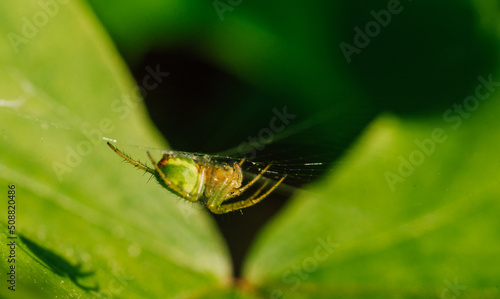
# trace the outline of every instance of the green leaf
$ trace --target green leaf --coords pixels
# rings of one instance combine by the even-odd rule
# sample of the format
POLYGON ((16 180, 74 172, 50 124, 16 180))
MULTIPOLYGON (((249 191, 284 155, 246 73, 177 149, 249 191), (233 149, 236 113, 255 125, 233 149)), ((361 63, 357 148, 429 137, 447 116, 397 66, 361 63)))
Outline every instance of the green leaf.
POLYGON ((474 93, 459 103, 465 113, 455 112, 454 105, 435 118, 402 120, 390 115, 379 117, 342 161, 332 176, 308 191, 301 192, 282 214, 273 221, 256 242, 247 261, 244 277, 264 292, 278 298, 452 298, 464 294, 464 298, 495 298, 499 296, 500 265, 497 260, 500 244, 498 215, 500 211, 500 175, 500 134, 498 117, 500 110, 499 76, 484 74, 476 83, 485 99, 474 93), (485 81, 495 81, 489 88, 485 81))
MULTIPOLYGON (((116 139, 125 144, 146 145, 159 148, 167 147, 150 122, 132 80, 120 58, 89 9, 80 1, 52 1, 49 7, 34 2, 2 1, 0 10, 7 12, 0 22, 0 112, 2 145, 0 149, 0 183, 3 199, 0 205, 1 241, 7 240, 7 185, 16 185, 16 264, 8 263, 9 250, 5 245, 0 248, 1 256, 2 282, 6 276, 5 269, 16 265, 16 293, 8 290, 4 282, 0 290, 0 296, 12 298, 19 294, 31 297, 53 298, 70 296, 82 298, 108 297, 147 298, 170 298, 202 293, 222 288, 230 281, 231 269, 227 251, 213 221, 206 212, 183 202, 135 169, 121 162, 121 158, 108 148, 102 137, 116 139)), ((123 149, 137 159, 146 160, 145 150, 135 146, 123 149)), ((161 71, 163 66, 150 66, 161 71)))

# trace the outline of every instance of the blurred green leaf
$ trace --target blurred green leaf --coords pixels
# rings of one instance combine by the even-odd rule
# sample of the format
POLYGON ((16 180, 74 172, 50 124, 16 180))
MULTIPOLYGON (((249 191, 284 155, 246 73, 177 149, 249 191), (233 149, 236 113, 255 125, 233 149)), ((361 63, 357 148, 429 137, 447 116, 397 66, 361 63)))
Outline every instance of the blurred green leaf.
POLYGON ((479 79, 480 92, 486 95, 484 100, 474 100, 474 94, 457 104, 464 105, 464 113, 453 112, 453 107, 443 112, 443 117, 428 119, 401 120, 393 116, 384 116, 375 121, 342 162, 332 177, 320 183, 311 190, 302 192, 286 210, 270 224, 257 241, 247 261, 244 277, 252 284, 276 298, 452 298, 464 293, 464 298, 495 298, 500 295, 499 288, 500 266, 497 261, 500 244, 498 215, 500 211, 500 157, 500 122, 497 117, 500 112, 499 77, 485 74, 484 79, 492 78, 495 85, 488 88, 479 79))
MULTIPOLYGON (((151 125, 131 78, 109 40, 87 7, 78 0, 63 5, 56 1, 45 7, 35 2, 2 1, 0 10, 7 12, 0 22, 0 116, 1 120, 0 179, 4 196, 0 205, 1 223, 7 223, 7 185, 16 185, 16 229, 25 239, 17 239, 16 259, 17 275, 17 293, 33 298, 80 297, 174 298, 220 289, 230 281, 231 268, 227 252, 211 218, 204 212, 186 204, 128 165, 107 147, 102 137, 114 138, 126 143, 166 148, 159 135, 151 125)), ((8 249, 2 246, 0 263, 5 283, 8 249)), ((132 146, 127 152, 138 159, 146 159, 145 150, 132 146)), ((0 296, 15 298, 3 282, 0 296)), ((6 240, 7 231, 3 225, 1 239, 6 240)))

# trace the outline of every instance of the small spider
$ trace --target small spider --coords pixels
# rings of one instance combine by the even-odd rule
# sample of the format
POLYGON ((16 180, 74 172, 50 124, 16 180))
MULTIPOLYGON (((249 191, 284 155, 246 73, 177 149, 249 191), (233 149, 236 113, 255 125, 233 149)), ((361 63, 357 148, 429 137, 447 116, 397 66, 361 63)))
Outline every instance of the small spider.
POLYGON ((116 148, 108 142, 108 146, 128 162, 136 167, 152 174, 163 187, 187 200, 194 202, 198 201, 207 207, 212 213, 221 214, 252 206, 259 202, 269 195, 286 178, 284 176, 266 192, 261 194, 269 181, 265 181, 258 189, 257 191, 248 198, 237 202, 225 203, 228 200, 241 195, 245 191, 260 179, 263 174, 269 169, 270 165, 268 165, 251 181, 242 187, 243 174, 241 168, 241 166, 246 159, 242 159, 239 163, 235 163, 231 166, 226 163, 214 163, 208 155, 203 155, 180 152, 170 152, 164 153, 162 158, 157 164, 148 151, 147 154, 153 165, 154 169, 134 160, 116 148))

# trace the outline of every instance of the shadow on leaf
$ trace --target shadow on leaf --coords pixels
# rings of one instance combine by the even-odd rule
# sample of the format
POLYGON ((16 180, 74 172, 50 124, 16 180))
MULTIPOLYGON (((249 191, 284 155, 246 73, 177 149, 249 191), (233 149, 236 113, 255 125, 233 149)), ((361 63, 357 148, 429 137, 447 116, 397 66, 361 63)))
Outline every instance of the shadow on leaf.
POLYGON ((88 277, 93 275, 95 271, 82 271, 82 264, 73 265, 59 255, 50 250, 39 245, 27 238, 19 234, 19 237, 29 250, 23 249, 30 256, 44 267, 50 270, 61 277, 67 277, 77 286, 86 291, 98 291, 99 287, 97 283, 93 286, 86 286, 79 281, 83 278, 88 277))

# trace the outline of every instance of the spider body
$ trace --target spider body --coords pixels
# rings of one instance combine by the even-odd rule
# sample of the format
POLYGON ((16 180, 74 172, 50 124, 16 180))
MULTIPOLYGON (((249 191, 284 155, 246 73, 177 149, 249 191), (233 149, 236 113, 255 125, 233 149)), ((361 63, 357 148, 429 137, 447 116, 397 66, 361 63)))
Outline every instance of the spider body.
POLYGON ((200 155, 178 152, 170 152, 164 153, 162 158, 157 164, 148 151, 148 155, 155 168, 151 168, 139 162, 134 160, 117 149, 108 142, 108 146, 128 162, 138 168, 153 174, 161 185, 172 192, 192 202, 199 202, 204 205, 212 212, 216 214, 221 214, 251 206, 257 203, 269 195, 286 177, 283 177, 265 193, 261 194, 269 181, 264 182, 255 193, 245 200, 230 203, 226 203, 227 200, 239 196, 261 178, 261 177, 271 165, 266 166, 252 181, 242 187, 243 177, 242 166, 244 159, 237 163, 232 164, 212 161, 210 157, 206 155, 200 155))

